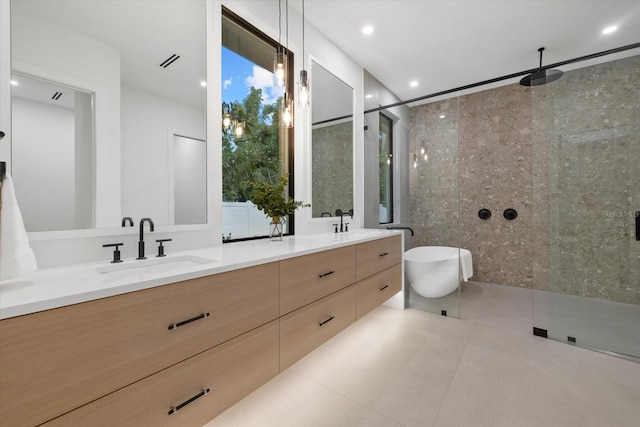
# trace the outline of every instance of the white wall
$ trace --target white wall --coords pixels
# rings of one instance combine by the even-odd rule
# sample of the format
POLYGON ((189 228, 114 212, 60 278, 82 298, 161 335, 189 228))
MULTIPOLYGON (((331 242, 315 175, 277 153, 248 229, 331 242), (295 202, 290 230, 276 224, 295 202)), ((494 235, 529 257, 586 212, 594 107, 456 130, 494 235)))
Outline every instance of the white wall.
POLYGON ((11 106, 10 99, 11 89, 10 85, 11 67, 11 49, 10 36, 11 32, 10 17, 10 3, 7 1, 0 1, 0 130, 5 132, 6 136, 0 142, 0 161, 6 162, 7 169, 7 173, 11 174, 11 138, 12 134, 11 129, 11 106))
POLYGON ((75 229, 75 118, 73 109, 17 98, 13 102, 13 140, 21 142, 14 145, 12 155, 15 163, 12 172, 14 186, 26 229, 33 231, 75 229))
POLYGON ((129 86, 123 85, 121 93, 122 109, 122 142, 121 146, 122 162, 121 174, 122 178, 122 216, 132 216, 136 221, 143 217, 152 217, 157 226, 170 224, 169 213, 174 207, 169 204, 170 193, 169 176, 167 172, 169 164, 169 147, 173 147, 173 133, 192 138, 205 140, 205 110, 129 86))

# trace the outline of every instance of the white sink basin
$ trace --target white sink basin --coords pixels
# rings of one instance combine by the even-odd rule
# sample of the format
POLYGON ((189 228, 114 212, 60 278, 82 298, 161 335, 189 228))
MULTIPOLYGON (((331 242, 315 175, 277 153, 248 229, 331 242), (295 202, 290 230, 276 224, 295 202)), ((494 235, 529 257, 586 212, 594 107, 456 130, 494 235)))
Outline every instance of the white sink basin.
POLYGON ((158 258, 150 258, 146 260, 132 261, 124 263, 111 264, 107 266, 102 266, 95 269, 95 271, 112 279, 117 279, 138 276, 143 277, 146 275, 154 275, 166 273, 171 273, 186 268, 215 262, 214 260, 190 255, 182 255, 178 256, 173 256, 158 258))

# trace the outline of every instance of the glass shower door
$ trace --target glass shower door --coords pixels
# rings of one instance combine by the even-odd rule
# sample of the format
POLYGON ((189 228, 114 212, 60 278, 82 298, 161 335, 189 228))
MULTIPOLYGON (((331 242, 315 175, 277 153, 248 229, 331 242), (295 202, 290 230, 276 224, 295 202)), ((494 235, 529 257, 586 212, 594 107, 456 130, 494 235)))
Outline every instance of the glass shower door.
POLYGON ((640 357, 640 243, 636 238, 636 211, 640 211, 640 116, 636 113, 640 100, 640 90, 636 82, 640 80, 640 55, 567 72, 559 81, 538 89, 534 96, 534 130, 539 138, 533 155, 537 159, 536 198, 542 203, 538 210, 536 227, 540 234, 538 246, 546 256, 535 261, 534 326, 545 331, 549 338, 632 357, 640 357))
POLYGON ((461 274, 460 249, 459 132, 459 98, 445 100, 411 108, 411 125, 409 161, 411 223, 416 232, 413 242, 415 247, 410 251, 421 251, 413 254, 405 254, 405 287, 407 307, 453 317, 460 318, 461 274))

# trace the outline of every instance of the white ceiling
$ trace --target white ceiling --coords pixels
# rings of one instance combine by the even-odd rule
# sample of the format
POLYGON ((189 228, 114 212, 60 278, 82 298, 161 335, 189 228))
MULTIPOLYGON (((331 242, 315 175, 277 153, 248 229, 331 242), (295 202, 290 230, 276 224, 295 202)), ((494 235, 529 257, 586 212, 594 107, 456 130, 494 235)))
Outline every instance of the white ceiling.
POLYGON ((12 7, 108 45, 119 50, 121 54, 121 78, 124 83, 160 95, 169 97, 199 107, 205 106, 206 92, 199 82, 206 80, 205 57, 205 6, 202 0, 162 0, 153 2, 146 0, 133 1, 129 0, 12 0, 12 7), (173 54, 181 55, 179 59, 165 69, 158 65, 173 54))
MULTIPOLYGON (((401 99, 405 100, 533 68, 538 65, 538 48, 544 46, 544 65, 630 44, 640 42, 640 1, 552 0, 305 0, 305 18, 372 74, 401 99), (619 26, 618 31, 608 36, 602 35, 602 28, 614 24, 619 26), (366 36, 360 31, 366 24, 374 27, 373 34, 366 36), (408 86, 411 79, 420 82, 416 88, 408 86)), ((90 0, 58 2, 14 0, 13 5, 121 49, 123 79, 160 91, 173 92, 173 96, 202 105, 204 93, 198 82, 204 79, 204 10, 202 2, 185 0, 139 1, 90 0), (173 52, 183 57, 165 72, 157 65, 173 52)), ((290 7, 300 12, 302 0, 289 0, 290 7)), ((626 54, 640 54, 640 48, 626 54)))
MULTIPOLYGON (((538 67, 538 47, 545 47, 543 65, 570 59, 626 45, 640 42, 640 1, 554 0, 537 1, 511 0, 437 1, 423 0, 305 0, 305 18, 365 68, 401 99, 405 100, 538 67), (602 30, 609 25, 618 25, 618 30, 610 35, 603 35, 602 30), (374 33, 368 36, 362 34, 361 29, 366 25, 374 26, 374 33), (414 88, 409 86, 411 79, 420 83, 414 88)), ((288 4, 301 12, 301 0, 290 0, 288 4)), ((625 55, 640 54, 640 49, 634 49, 625 55)), ((572 67, 564 66, 565 71, 572 67)))

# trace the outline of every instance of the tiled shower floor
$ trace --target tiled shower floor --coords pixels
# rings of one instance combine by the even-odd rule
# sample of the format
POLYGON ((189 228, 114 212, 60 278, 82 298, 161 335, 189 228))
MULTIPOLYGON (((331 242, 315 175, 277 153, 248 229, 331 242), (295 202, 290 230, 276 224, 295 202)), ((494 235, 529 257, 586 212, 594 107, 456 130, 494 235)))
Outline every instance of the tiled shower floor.
POLYGON ((590 426, 637 426, 640 418, 640 364, 630 361, 532 335, 532 310, 531 291, 507 287, 472 283, 463 293, 461 305, 463 319, 442 316, 413 309, 399 310, 381 306, 209 423, 206 427, 236 426, 240 427, 389 426, 463 426, 467 427, 590 426))
POLYGON ((550 338, 568 343, 568 337, 573 337, 580 346, 604 350, 625 355, 640 357, 640 305, 627 304, 525 289, 475 282, 463 283, 459 302, 457 291, 442 298, 434 299, 422 298, 409 287, 409 307, 438 314, 445 309, 449 316, 460 317, 464 320, 480 320, 498 325, 509 319, 518 323, 520 332, 531 332, 533 326, 546 329, 550 338), (509 316, 514 311, 520 312, 520 316, 509 316), (535 321, 532 325, 532 317, 535 321))

